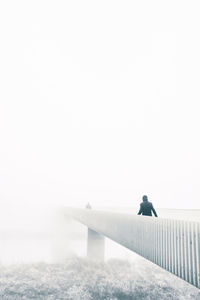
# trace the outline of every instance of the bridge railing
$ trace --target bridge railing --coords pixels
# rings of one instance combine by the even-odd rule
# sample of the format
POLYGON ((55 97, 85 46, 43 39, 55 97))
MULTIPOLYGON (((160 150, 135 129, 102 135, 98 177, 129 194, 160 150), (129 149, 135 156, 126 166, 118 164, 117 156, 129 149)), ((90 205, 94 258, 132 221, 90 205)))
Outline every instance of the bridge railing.
POLYGON ((140 255, 181 278, 199 288, 200 288, 200 222, 155 218, 134 215, 91 210, 77 209, 66 209, 65 213, 71 216, 91 229, 115 241, 140 255))

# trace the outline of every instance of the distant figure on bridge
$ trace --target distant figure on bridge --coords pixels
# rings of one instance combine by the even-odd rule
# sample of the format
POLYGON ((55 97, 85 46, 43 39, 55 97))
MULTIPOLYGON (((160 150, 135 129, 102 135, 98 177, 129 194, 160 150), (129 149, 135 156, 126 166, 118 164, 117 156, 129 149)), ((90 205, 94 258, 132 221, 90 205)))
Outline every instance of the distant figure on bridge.
POLYGON ((154 214, 156 218, 157 217, 158 217, 156 212, 151 202, 148 201, 148 198, 145 194, 143 197, 143 201, 140 205, 140 209, 138 213, 139 216, 141 214, 147 216, 152 216, 152 210, 154 214))
POLYGON ((92 209, 92 208, 89 202, 88 202, 85 208, 88 209, 92 209))

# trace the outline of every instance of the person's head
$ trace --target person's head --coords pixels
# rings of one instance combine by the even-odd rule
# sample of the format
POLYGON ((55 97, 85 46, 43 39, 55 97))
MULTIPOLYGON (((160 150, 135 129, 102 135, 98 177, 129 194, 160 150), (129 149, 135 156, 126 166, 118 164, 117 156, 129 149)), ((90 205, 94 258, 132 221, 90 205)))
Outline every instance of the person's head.
POLYGON ((145 195, 142 197, 143 201, 148 201, 148 197, 145 195))

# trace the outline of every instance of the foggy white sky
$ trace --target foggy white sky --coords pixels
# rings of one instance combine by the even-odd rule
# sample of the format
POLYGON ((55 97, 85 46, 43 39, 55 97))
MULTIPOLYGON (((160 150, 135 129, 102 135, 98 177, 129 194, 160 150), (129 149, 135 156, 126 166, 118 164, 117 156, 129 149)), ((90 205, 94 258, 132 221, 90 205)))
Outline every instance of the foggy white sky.
POLYGON ((1 84, 0 95, 0 199, 1 207, 62 204, 83 206, 89 200, 93 206, 108 205, 129 205, 138 206, 143 194, 147 194, 155 207, 200 208, 199 174, 200 170, 199 112, 200 52, 200 22, 198 1, 34 1, 11 1, 5 0, 0 3, 0 80, 1 84))

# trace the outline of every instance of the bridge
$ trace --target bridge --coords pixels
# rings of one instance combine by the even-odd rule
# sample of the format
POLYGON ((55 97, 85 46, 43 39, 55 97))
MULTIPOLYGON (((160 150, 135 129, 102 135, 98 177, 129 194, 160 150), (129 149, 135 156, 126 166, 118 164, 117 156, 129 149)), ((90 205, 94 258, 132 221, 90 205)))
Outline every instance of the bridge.
POLYGON ((88 227, 87 255, 91 258, 104 260, 104 247, 105 241, 104 237, 107 237, 125 247, 131 250, 168 271, 174 274, 200 289, 200 223, 198 222, 157 218, 153 218, 145 216, 139 216, 135 215, 85 209, 65 208, 64 214, 73 218, 88 227))

